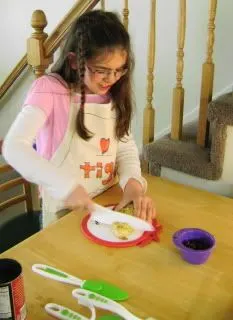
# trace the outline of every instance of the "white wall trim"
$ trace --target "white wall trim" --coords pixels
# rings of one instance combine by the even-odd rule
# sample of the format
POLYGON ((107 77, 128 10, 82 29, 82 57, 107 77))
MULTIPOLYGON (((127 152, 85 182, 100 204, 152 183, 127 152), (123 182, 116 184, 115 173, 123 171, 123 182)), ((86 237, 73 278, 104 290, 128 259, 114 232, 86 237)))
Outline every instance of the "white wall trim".
POLYGON ((198 189, 205 190, 209 192, 221 195, 227 197, 233 198, 233 185, 231 180, 231 182, 222 180, 223 179, 215 180, 209 180, 203 179, 199 177, 189 175, 180 171, 177 171, 173 169, 165 167, 161 167, 161 177, 180 184, 191 186, 198 189))

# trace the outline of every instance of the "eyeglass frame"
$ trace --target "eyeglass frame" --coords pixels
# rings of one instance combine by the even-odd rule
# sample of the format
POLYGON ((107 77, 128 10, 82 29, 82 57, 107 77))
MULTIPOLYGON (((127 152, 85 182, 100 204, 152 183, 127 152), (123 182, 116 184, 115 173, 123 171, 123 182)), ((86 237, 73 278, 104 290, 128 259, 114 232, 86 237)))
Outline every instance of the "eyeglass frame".
POLYGON ((103 77, 101 78, 109 77, 113 74, 115 78, 117 78, 119 79, 125 75, 126 75, 129 70, 127 67, 122 68, 122 71, 118 70, 108 69, 103 69, 96 67, 97 68, 87 65, 86 63, 86 66, 87 70, 91 72, 94 76, 103 77), (116 74, 120 72, 122 73, 120 74, 116 74))

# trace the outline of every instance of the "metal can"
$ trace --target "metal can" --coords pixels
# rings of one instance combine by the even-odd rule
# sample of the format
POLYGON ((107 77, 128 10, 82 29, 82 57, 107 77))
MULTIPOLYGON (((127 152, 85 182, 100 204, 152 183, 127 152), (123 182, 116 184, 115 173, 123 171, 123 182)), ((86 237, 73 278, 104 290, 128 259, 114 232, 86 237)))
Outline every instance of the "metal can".
POLYGON ((9 320, 22 320, 26 319, 26 308, 25 301, 24 286, 22 272, 22 267, 18 261, 11 259, 4 258, 0 260, 0 319, 9 320))

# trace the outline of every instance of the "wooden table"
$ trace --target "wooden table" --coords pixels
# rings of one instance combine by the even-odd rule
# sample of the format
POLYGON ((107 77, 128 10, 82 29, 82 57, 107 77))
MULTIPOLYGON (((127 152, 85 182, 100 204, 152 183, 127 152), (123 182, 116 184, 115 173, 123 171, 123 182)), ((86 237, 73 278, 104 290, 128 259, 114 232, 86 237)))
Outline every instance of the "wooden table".
MULTIPOLYGON (((51 319, 43 310, 44 305, 49 302, 55 302, 80 311, 84 314, 86 310, 78 307, 75 300, 71 296, 72 286, 46 279, 32 272, 31 267, 33 263, 43 263, 54 266, 71 274, 76 275, 83 279, 99 278, 104 279, 120 286, 129 292, 131 298, 123 304, 132 312, 141 317, 153 316, 159 320, 204 320, 233 320, 233 200, 177 184, 155 177, 146 177, 149 185, 148 194, 153 197, 157 205, 158 218, 164 228, 160 243, 155 242, 143 248, 136 247, 124 249, 105 248, 91 242, 84 237, 80 230, 80 223, 83 213, 71 213, 43 231, 1 255, 0 257, 9 257, 17 259, 23 265, 28 314, 28 319, 32 320, 51 319), (198 266, 191 265, 182 260, 171 240, 173 234, 177 229, 190 226, 205 228, 216 236, 217 244, 216 249, 206 264, 198 266)), ((97 202, 102 204, 115 203, 120 199, 120 190, 116 186, 97 198, 97 202)))

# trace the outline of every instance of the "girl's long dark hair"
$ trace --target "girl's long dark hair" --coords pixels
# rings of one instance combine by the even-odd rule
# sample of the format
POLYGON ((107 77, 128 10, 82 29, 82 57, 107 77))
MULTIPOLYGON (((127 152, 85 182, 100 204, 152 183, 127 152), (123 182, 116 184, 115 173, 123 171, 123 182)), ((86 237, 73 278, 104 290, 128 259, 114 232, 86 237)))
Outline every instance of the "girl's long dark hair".
POLYGON ((105 52, 111 51, 117 48, 124 49, 127 53, 127 58, 126 65, 128 72, 122 77, 111 87, 110 92, 113 103, 113 107, 116 111, 117 118, 116 121, 116 137, 120 140, 124 135, 129 133, 130 126, 133 110, 131 80, 132 72, 134 65, 134 61, 132 53, 129 35, 125 28, 116 14, 109 12, 98 10, 93 10, 82 15, 75 21, 69 32, 65 42, 62 48, 62 52, 58 60, 53 67, 51 71, 58 74, 70 85, 78 85, 81 92, 81 97, 80 108, 77 115, 76 124, 76 129, 79 136, 86 140, 91 139, 92 133, 85 127, 84 120, 85 90, 84 78, 86 62, 90 59, 97 57, 105 52), (69 56, 70 51, 76 54, 78 71, 71 67, 69 56))

